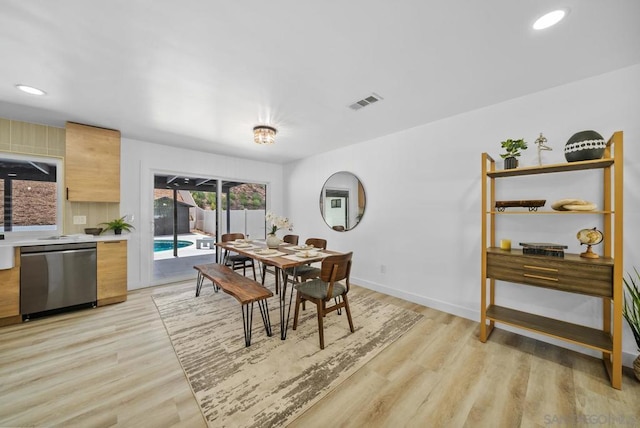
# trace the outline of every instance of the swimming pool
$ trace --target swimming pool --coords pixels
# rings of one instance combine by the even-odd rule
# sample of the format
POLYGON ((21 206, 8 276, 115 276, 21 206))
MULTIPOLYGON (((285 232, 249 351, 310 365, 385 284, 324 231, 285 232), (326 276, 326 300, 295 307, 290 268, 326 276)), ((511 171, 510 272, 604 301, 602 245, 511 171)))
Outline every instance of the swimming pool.
MULTIPOLYGON (((154 252, 169 250, 173 250, 173 240, 154 240, 154 252)), ((188 246, 193 245, 193 242, 185 240, 177 240, 178 248, 183 248, 188 246)))

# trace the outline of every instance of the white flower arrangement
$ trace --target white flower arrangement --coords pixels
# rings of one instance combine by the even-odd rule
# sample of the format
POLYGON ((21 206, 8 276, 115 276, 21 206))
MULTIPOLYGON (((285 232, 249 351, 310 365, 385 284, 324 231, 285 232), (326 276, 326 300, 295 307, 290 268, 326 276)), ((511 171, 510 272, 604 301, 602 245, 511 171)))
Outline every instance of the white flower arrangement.
POLYGON ((274 215, 272 212, 268 211, 265 217, 266 220, 269 224, 270 230, 269 234, 275 234, 278 230, 282 229, 293 230, 293 225, 288 218, 274 215))

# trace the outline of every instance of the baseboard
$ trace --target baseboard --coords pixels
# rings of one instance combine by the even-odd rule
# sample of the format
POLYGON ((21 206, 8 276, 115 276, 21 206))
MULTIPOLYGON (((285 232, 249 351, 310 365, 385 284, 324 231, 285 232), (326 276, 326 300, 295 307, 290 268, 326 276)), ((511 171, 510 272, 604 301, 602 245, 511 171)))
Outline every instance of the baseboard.
MULTIPOLYGON (((479 309, 474 310, 442 301, 402 291, 369 281, 355 277, 351 277, 351 283, 375 291, 425 306, 477 322, 480 320, 480 313, 479 309)), ((601 359, 601 353, 584 347, 536 333, 502 324, 496 323, 498 328, 560 347, 601 359)), ((624 351, 622 353, 622 362, 623 366, 633 368, 633 362, 638 355, 624 351)))
POLYGON ((355 277, 351 277, 350 282, 357 285, 391 296, 396 297, 434 309, 475 321, 479 321, 479 311, 474 311, 458 305, 453 305, 443 301, 429 298, 412 293, 402 291, 369 281, 361 279, 355 277))

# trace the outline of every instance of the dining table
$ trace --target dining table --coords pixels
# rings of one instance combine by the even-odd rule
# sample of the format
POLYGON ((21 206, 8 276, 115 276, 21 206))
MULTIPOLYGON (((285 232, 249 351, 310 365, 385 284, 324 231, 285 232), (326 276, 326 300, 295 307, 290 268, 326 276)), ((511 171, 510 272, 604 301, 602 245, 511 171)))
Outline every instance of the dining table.
MULTIPOLYGON (((265 241, 241 239, 236 241, 218 242, 215 245, 226 253, 232 252, 249 257, 261 264, 261 278, 263 286, 268 267, 273 267, 276 283, 276 290, 280 290, 278 295, 279 299, 280 331, 282 340, 286 339, 291 310, 294 289, 292 285, 289 297, 289 301, 287 304, 287 286, 288 282, 296 283, 296 268, 310 263, 321 262, 326 256, 343 254, 335 251, 315 249, 307 246, 282 243, 276 248, 268 248, 265 241)), ((220 263, 224 264, 224 259, 220 263)))

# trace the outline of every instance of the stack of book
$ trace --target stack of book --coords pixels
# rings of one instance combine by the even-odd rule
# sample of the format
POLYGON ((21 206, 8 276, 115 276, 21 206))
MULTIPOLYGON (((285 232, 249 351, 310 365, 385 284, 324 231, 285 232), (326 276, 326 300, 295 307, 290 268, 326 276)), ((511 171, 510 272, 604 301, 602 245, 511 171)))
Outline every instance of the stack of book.
POLYGON ((568 246, 559 244, 549 243, 531 243, 521 242, 520 244, 523 248, 523 254, 536 255, 550 256, 564 258, 564 249, 568 248, 568 246))

